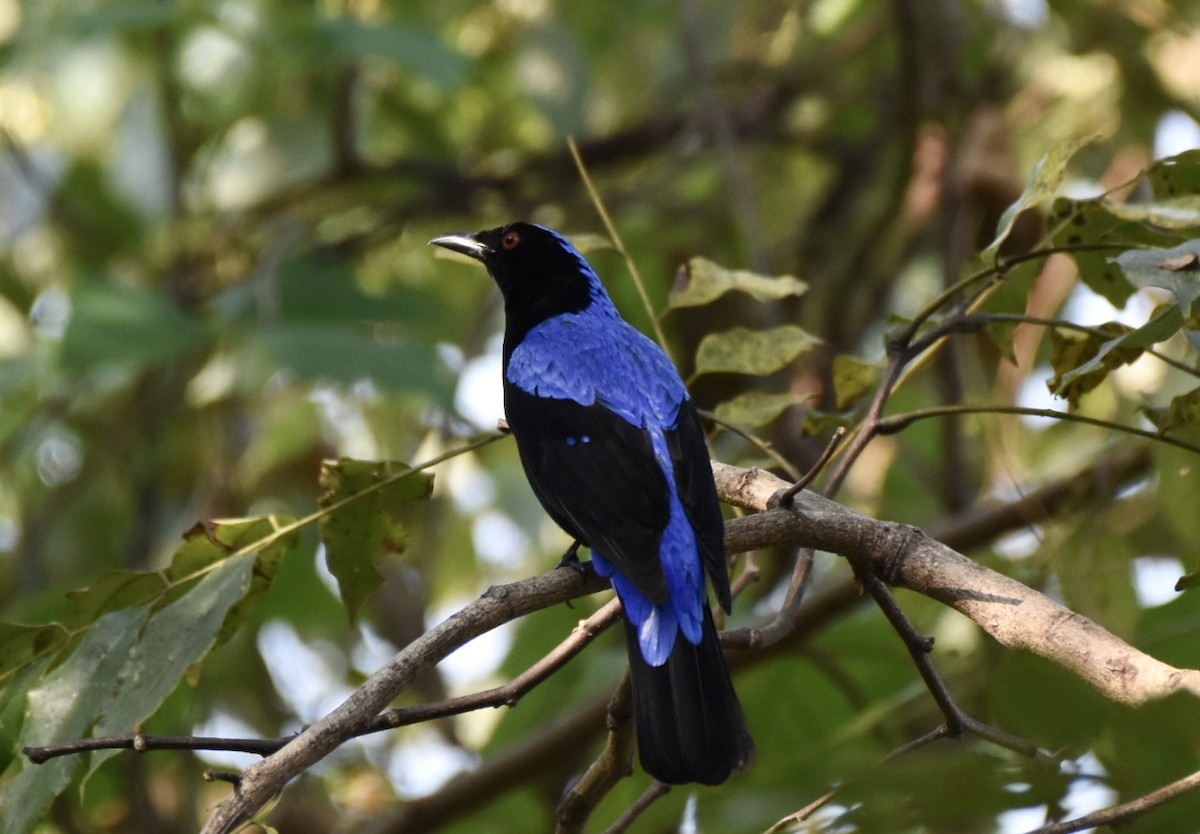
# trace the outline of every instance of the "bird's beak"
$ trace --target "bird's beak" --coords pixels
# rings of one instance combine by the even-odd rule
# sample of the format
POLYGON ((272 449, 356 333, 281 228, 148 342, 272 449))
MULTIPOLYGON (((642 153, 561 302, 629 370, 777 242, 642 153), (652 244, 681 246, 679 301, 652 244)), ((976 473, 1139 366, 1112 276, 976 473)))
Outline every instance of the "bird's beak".
POLYGON ((479 241, 473 233, 451 233, 439 236, 428 242, 432 245, 437 245, 480 261, 484 261, 486 257, 492 253, 491 248, 479 241))

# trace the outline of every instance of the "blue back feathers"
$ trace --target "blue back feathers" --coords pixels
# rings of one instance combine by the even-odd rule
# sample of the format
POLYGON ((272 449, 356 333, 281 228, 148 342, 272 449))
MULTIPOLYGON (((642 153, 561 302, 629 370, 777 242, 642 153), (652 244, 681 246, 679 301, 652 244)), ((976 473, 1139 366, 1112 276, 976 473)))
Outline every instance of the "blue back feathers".
POLYGON ((592 555, 597 570, 612 581, 637 632, 643 657, 653 666, 665 664, 680 630, 690 643, 699 643, 706 597, 704 572, 695 533, 679 498, 666 435, 677 426, 680 407, 689 397, 675 366, 657 344, 621 318, 597 274, 578 251, 561 235, 546 229, 578 261, 580 274, 587 278, 590 303, 580 311, 557 314, 532 327, 513 350, 506 369, 506 380, 525 392, 542 398, 570 400, 584 406, 599 405, 647 433, 669 489, 669 517, 659 552, 669 591, 669 599, 658 607, 593 548, 592 555))

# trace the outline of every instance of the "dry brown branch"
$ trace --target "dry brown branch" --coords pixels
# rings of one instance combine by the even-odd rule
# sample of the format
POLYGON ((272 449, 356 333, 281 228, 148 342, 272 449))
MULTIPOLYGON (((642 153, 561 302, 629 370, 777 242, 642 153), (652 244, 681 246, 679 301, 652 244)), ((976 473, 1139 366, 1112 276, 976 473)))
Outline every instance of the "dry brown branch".
POLYGON ((608 737, 602 752, 578 781, 571 785, 559 803, 557 811, 557 834, 582 834, 587 821, 597 806, 619 781, 632 773, 635 748, 632 720, 633 710, 631 678, 627 670, 609 702, 607 715, 608 737))
POLYGON ((232 796, 220 805, 202 830, 207 834, 231 834, 248 821, 289 782, 364 728, 390 703, 419 672, 432 666, 460 646, 502 624, 539 609, 600 590, 608 584, 590 572, 582 573, 568 567, 518 582, 489 588, 484 595, 414 641, 372 676, 331 713, 311 725, 283 748, 247 769, 232 796))

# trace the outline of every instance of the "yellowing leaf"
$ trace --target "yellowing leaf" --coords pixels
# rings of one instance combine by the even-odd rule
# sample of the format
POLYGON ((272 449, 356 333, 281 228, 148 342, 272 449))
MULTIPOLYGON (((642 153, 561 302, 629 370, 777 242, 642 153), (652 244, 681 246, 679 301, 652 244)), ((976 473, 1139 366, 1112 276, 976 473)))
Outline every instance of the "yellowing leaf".
POLYGON ((1141 355, 1144 345, 1128 345, 1127 341, 1136 331, 1123 324, 1111 322, 1099 326, 1089 333, 1051 329, 1051 363, 1056 375, 1046 383, 1053 394, 1067 399, 1071 406, 1077 405, 1081 396, 1095 388, 1117 367, 1134 361, 1141 355))
POLYGON ((1160 428, 1167 430, 1180 427, 1185 425, 1200 426, 1200 387, 1187 393, 1174 397, 1167 408, 1166 423, 1160 428))
POLYGON ((427 498, 432 491, 433 475, 412 471, 406 464, 395 462, 367 462, 343 458, 323 463, 319 481, 323 491, 318 504, 327 511, 320 520, 320 535, 325 547, 328 567, 338 581, 342 597, 352 621, 369 594, 381 584, 382 578, 375 567, 387 556, 403 552, 407 532, 394 515, 401 505, 427 498))
POLYGON ((706 305, 733 290, 745 293, 760 301, 770 301, 802 295, 807 291, 807 284, 790 275, 776 276, 766 276, 749 271, 727 269, 707 259, 696 257, 688 261, 680 270, 680 279, 668 298, 668 308, 673 309, 706 305))
POLYGON ((845 410, 851 407, 864 395, 873 390, 879 379, 880 372, 877 367, 850 355, 843 354, 835 357, 833 364, 833 380, 836 393, 837 406, 839 410, 845 410))
POLYGON ((996 237, 980 255, 985 262, 993 263, 1001 246, 1011 232, 1017 217, 1022 211, 1036 206, 1053 197, 1064 179, 1068 163, 1077 151, 1096 140, 1099 135, 1092 135, 1084 138, 1058 144, 1050 148, 1035 166, 1023 192, 1017 200, 1005 210, 998 223, 996 237))
POLYGON ((717 405, 714 411, 718 419, 730 424, 750 428, 756 428, 772 422, 788 407, 805 404, 812 396, 789 393, 775 393, 750 391, 739 395, 731 400, 717 405))
POLYGON ((738 327, 725 332, 707 335, 700 341, 696 356, 696 375, 718 372, 727 372, 757 375, 767 375, 783 368, 803 353, 820 344, 821 340, 795 325, 785 325, 771 330, 759 331, 738 327))
POLYGON ((1200 225, 1200 195, 1192 194, 1166 200, 1144 203, 1106 203, 1105 207, 1111 214, 1124 220, 1149 224, 1164 229, 1193 229, 1200 225))

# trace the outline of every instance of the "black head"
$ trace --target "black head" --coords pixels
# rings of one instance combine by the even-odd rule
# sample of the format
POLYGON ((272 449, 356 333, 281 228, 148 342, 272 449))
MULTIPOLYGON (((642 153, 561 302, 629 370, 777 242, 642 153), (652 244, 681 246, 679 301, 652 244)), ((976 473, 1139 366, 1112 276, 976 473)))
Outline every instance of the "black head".
POLYGON ((508 336, 518 338, 535 325, 553 316, 585 309, 596 295, 605 295, 599 279, 580 253, 561 235, 544 227, 524 222, 515 222, 498 228, 475 233, 456 233, 439 236, 429 242, 466 255, 484 263, 505 298, 508 336))

